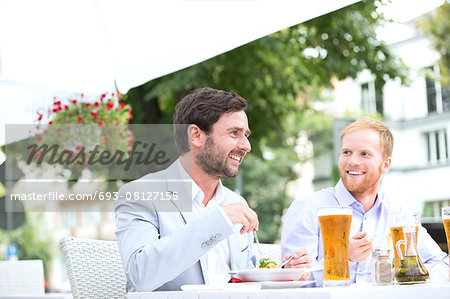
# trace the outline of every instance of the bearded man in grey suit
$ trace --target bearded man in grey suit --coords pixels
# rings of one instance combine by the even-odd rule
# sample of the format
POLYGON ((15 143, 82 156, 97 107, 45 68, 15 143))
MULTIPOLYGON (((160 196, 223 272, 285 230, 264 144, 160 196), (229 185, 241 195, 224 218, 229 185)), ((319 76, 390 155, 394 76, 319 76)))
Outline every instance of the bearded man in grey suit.
MULTIPOLYGON (((251 148, 248 138, 250 134, 246 113, 247 101, 235 93, 200 87, 187 95, 176 105, 174 119, 175 140, 180 157, 165 170, 145 176, 122 187, 119 192, 119 199, 116 209, 116 231, 122 260, 127 277, 127 291, 176 291, 184 284, 227 283, 231 278, 228 272, 252 268, 256 266, 256 258, 252 250, 253 238, 251 232, 258 229, 258 219, 256 213, 250 209, 243 198, 222 185, 220 178, 237 176, 242 161, 251 148), (174 195, 180 199, 188 200, 193 210, 185 212, 175 199, 170 202, 178 209, 174 212, 161 211, 157 205, 144 201, 130 201, 125 199, 126 195, 138 191, 149 191, 150 186, 146 182, 159 181, 158 191, 174 195), (188 186, 178 183, 181 181, 189 182, 188 186), (176 126, 179 124, 186 124, 189 126, 176 126)), ((300 249, 296 254, 296 263, 309 267, 310 261, 305 250, 300 249)))

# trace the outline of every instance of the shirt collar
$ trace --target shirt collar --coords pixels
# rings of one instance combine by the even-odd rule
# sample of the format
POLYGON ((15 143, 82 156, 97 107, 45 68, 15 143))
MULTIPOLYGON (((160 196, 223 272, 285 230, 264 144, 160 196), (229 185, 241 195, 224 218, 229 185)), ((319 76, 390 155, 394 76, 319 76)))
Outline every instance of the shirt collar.
MULTIPOLYGON (((340 206, 350 206, 357 203, 357 201, 353 196, 347 189, 343 183, 341 178, 337 184, 336 183, 335 190, 335 196, 340 206)), ((384 202, 384 194, 380 192, 378 192, 373 207, 370 209, 376 208, 384 202)))
MULTIPOLYGON (((195 201, 199 204, 203 205, 204 194, 200 187, 199 187, 191 177, 186 171, 182 165, 179 158, 178 160, 177 158, 176 165, 178 168, 180 173, 183 177, 187 176, 187 177, 191 178, 192 184, 192 199, 193 203, 195 201)), ((226 198, 226 195, 224 191, 224 188, 221 181, 219 179, 219 182, 217 186, 213 197, 210 202, 215 204, 216 205, 222 205, 226 198)))
MULTIPOLYGON (((217 186, 213 197, 208 203, 207 207, 220 206, 222 205, 226 198, 226 194, 225 194, 223 185, 222 184, 220 180, 217 186)), ((193 187, 193 199, 192 200, 196 202, 200 205, 203 206, 204 193, 203 192, 194 182, 196 191, 195 192, 193 187)))
POLYGON ((342 179, 341 178, 337 184, 336 183, 335 190, 335 195, 338 202, 340 206, 349 206, 357 202, 355 198, 353 196, 346 188, 342 181, 342 179))

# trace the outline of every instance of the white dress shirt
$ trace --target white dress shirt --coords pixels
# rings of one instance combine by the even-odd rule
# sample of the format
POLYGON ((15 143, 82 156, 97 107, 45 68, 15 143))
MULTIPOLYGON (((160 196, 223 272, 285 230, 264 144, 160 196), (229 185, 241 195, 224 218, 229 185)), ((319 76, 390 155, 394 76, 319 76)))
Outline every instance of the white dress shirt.
MULTIPOLYGON (((227 238, 221 241, 215 246, 205 255, 201 257, 202 262, 207 265, 207 269, 208 277, 204 277, 206 284, 215 284, 226 283, 230 281, 231 275, 227 273, 231 270, 229 248, 227 238)), ((192 212, 196 217, 206 210, 217 206, 230 226, 231 228, 233 226, 231 221, 226 213, 221 207, 222 204, 226 198, 226 194, 223 191, 223 187, 220 180, 213 197, 206 206, 203 204, 204 194, 198 185, 192 180, 192 212)), ((185 171, 180 162, 178 161, 180 167, 185 171)))

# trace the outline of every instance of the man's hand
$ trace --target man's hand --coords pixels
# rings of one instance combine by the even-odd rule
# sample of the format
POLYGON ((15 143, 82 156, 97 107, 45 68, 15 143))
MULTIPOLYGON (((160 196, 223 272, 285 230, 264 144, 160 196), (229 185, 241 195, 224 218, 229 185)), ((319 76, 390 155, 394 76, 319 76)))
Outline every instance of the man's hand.
MULTIPOLYGON (((301 248, 295 253, 294 254, 294 258, 283 267, 288 268, 311 268, 311 264, 312 260, 310 258, 306 249, 307 248, 301 248)), ((311 274, 312 273, 308 272, 303 274, 301 278, 298 280, 307 280, 310 276, 311 274)), ((290 254, 286 254, 284 258, 289 259, 292 255, 290 254)))
POLYGON ((353 262, 361 262, 366 260, 369 256, 373 250, 372 245, 374 238, 373 236, 367 234, 367 232, 360 232, 351 237, 349 241, 349 260, 353 262))
POLYGON ((242 203, 235 203, 222 206, 223 209, 233 224, 242 224, 243 226, 240 232, 241 234, 248 233, 255 230, 258 230, 259 226, 259 223, 257 215, 254 211, 244 204, 242 203))

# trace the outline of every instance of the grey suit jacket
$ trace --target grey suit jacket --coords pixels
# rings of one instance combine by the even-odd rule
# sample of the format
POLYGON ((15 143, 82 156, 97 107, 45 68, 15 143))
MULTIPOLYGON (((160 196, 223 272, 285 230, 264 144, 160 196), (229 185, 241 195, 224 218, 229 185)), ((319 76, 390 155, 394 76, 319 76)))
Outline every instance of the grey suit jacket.
MULTIPOLYGON (((250 234, 240 234, 240 225, 230 226, 218 208, 211 208, 195 218, 191 212, 185 212, 180 207, 180 200, 188 201, 192 206, 192 194, 188 184, 178 182, 182 180, 190 180, 190 177, 182 177, 183 172, 179 172, 180 162, 175 162, 165 170, 157 173, 147 175, 137 180, 124 185, 119 191, 119 199, 116 206, 116 232, 121 256, 127 278, 127 291, 171 291, 180 290, 180 286, 187 284, 202 284, 207 282, 206 268, 199 259, 220 241, 227 237, 229 247, 231 267, 232 271, 254 268, 256 264, 256 258, 251 247, 254 237, 250 234), (161 211, 161 207, 151 201, 141 201, 129 200, 133 192, 145 192, 154 190, 156 181, 158 191, 171 192, 167 194, 178 194, 178 200, 171 200, 166 203, 174 205, 175 211, 171 212, 161 211)), ((242 197, 224 187, 226 194, 225 204, 240 202, 246 203, 242 197)))

